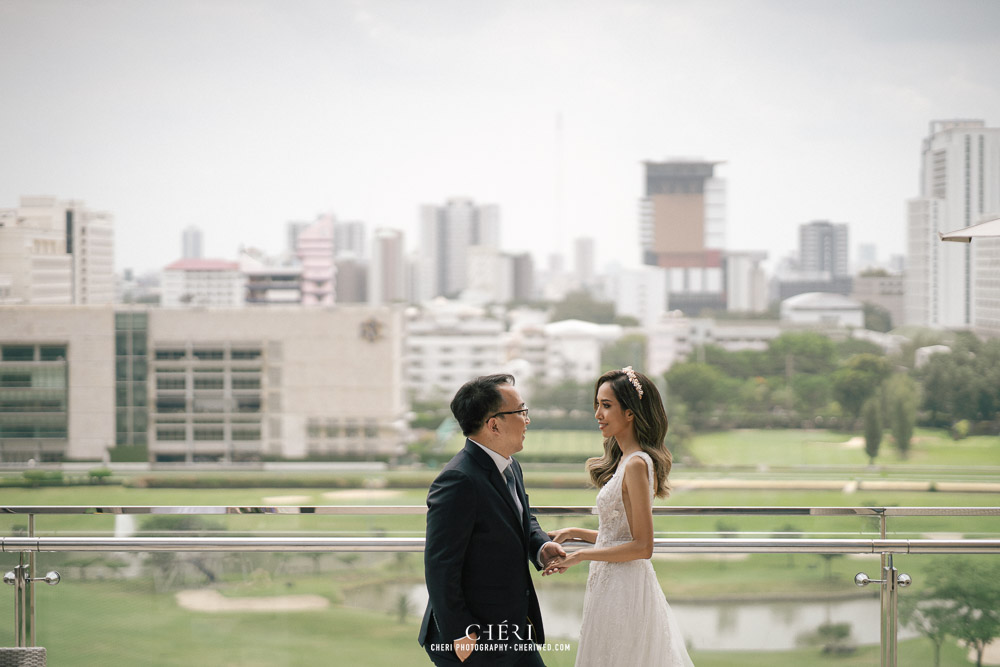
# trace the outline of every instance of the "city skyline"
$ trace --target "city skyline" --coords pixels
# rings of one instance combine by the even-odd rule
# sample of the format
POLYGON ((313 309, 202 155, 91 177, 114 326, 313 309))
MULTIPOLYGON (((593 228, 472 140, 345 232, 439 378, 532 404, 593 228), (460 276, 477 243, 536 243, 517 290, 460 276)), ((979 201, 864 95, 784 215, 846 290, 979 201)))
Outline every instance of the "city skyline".
POLYGON ((16 207, 22 195, 50 194, 111 212, 116 222, 115 267, 157 271, 178 258, 177 240, 188 225, 203 229, 206 257, 234 258, 240 244, 279 252, 288 222, 328 213, 375 228, 399 228, 413 249, 421 206, 464 196, 500 209, 503 249, 570 255, 574 238, 594 237, 596 265, 640 263, 637 217, 644 161, 689 158, 718 161, 727 184, 728 250, 767 250, 770 263, 795 250, 798 225, 820 218, 847 222, 853 244, 878 242, 881 257, 904 252, 905 201, 919 195, 920 144, 932 120, 979 117, 994 126, 1000 102, 1000 75, 992 66, 1000 53, 992 28, 1000 17, 1000 4, 986 2, 706 3, 551 3, 538 7, 509 2, 480 6, 441 2, 302 2, 290 7, 275 2, 87 3, 0 0, 0 79, 7 102, 0 111, 0 164, 0 207, 16 207))

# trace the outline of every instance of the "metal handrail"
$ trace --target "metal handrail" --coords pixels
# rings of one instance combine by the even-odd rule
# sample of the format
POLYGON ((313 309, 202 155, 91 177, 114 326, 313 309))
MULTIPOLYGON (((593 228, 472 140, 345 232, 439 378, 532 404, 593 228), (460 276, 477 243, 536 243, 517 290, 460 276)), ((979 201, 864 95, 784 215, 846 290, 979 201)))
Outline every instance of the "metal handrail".
MULTIPOLYGON (((427 507, 423 505, 272 505, 250 506, 122 506, 0 506, 0 514, 29 515, 64 515, 86 514, 93 515, 142 514, 232 515, 255 514, 372 515, 424 515, 427 507)), ((654 506, 652 510, 654 516, 690 516, 715 515, 820 516, 912 517, 919 516, 1000 516, 1000 507, 816 507, 794 506, 654 506)), ((539 515, 592 515, 594 506, 532 506, 532 511, 539 515)))
MULTIPOLYGON (((327 537, 296 538, 278 537, 0 537, 0 553, 45 552, 154 552, 171 551, 216 552, 244 551, 253 552, 348 552, 423 551, 425 538, 361 538, 327 537)), ((1000 539, 941 540, 929 539, 729 539, 723 538, 701 539, 664 538, 654 540, 654 553, 772 553, 859 554, 975 554, 1000 553, 1000 539)), ((569 543, 571 549, 579 546, 569 543)))

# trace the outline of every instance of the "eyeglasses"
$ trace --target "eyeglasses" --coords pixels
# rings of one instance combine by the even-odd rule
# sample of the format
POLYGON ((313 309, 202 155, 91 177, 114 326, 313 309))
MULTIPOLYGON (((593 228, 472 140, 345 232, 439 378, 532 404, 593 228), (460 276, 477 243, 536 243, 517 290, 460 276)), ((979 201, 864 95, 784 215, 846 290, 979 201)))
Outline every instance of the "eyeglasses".
POLYGON ((528 408, 524 408, 519 410, 509 411, 505 411, 496 413, 490 416, 487 420, 500 416, 510 414, 522 414, 527 419, 529 410, 528 408))

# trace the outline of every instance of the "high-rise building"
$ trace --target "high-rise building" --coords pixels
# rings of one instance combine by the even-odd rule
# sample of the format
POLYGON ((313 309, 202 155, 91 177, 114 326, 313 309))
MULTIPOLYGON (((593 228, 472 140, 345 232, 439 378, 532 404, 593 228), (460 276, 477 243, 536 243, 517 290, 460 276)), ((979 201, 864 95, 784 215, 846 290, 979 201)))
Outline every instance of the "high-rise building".
POLYGON ((619 316, 630 316, 635 318, 644 326, 651 326, 658 321, 666 310, 668 301, 665 269, 648 266, 642 266, 628 269, 618 268, 608 274, 604 283, 604 297, 615 304, 615 314, 619 316))
POLYGON ((827 221, 814 221, 799 225, 799 271, 816 278, 825 278, 831 280, 849 275, 848 256, 848 227, 846 223, 834 223, 827 221))
POLYGON ((199 259, 203 257, 203 237, 201 229, 193 225, 185 228, 182 234, 182 259, 199 259))
POLYGON ((762 264, 767 257, 766 251, 727 251, 724 255, 726 282, 726 309, 731 312, 753 313, 767 311, 768 303, 768 283, 762 264))
POLYGON ((333 305, 335 301, 336 285, 336 267, 334 259, 334 222, 332 216, 321 216, 318 220, 299 232, 297 236, 296 253, 302 265, 302 305, 333 305))
POLYGON ((993 242, 966 244, 940 242, 937 234, 971 226, 1000 213, 1000 128, 987 128, 983 120, 940 120, 931 122, 929 136, 924 139, 921 164, 920 196, 908 202, 908 250, 905 293, 905 317, 908 324, 952 328, 968 328, 976 326, 978 312, 989 313, 991 303, 1000 298, 1000 287, 990 274, 990 266, 999 265, 1000 244, 993 242))
POLYGON ((521 302, 531 301, 534 297, 534 261, 530 252, 516 254, 512 255, 513 300, 521 302))
POLYGON ((286 224, 285 236, 286 234, 286 250, 288 254, 294 256, 298 246, 298 238, 300 233, 313 223, 298 221, 291 221, 286 224))
POLYGON ((404 254, 404 236, 402 231, 388 228, 377 228, 374 234, 372 246, 372 259, 369 265, 368 288, 368 302, 372 305, 388 304, 407 300, 408 269, 404 254))
POLYGON ((366 227, 364 223, 359 221, 351 221, 347 222, 334 222, 334 247, 335 257, 339 259, 347 255, 351 255, 358 260, 366 258, 366 227))
POLYGON ((18 209, 0 210, 0 302, 43 304, 110 304, 114 301, 113 220, 110 214, 89 209, 80 201, 61 201, 51 196, 22 197, 18 209))
POLYGON ((720 310, 725 308, 722 260, 726 231, 725 181, 714 174, 717 163, 697 160, 675 160, 645 163, 645 194, 640 206, 640 239, 644 263, 667 269, 670 308, 696 313, 706 308, 720 310))
POLYGON ((347 303, 366 303, 368 299, 368 264, 352 253, 347 253, 335 259, 336 277, 336 292, 335 299, 338 304, 347 303))
POLYGON ((513 299, 514 278, 513 274, 514 262, 511 255, 502 253, 497 246, 476 245, 469 248, 468 275, 465 288, 460 296, 463 301, 481 304, 491 304, 507 303, 513 299))
POLYGON ((589 288, 593 286, 595 279, 595 246, 594 239, 590 237, 581 237, 574 240, 574 268, 575 276, 581 288, 589 288))
POLYGON ((425 205, 421 207, 420 272, 419 299, 424 300, 438 296, 455 297, 467 287, 468 269, 468 249, 473 246, 483 246, 499 248, 499 208, 495 205, 477 205, 470 199, 455 198, 448 200, 444 206, 425 205))

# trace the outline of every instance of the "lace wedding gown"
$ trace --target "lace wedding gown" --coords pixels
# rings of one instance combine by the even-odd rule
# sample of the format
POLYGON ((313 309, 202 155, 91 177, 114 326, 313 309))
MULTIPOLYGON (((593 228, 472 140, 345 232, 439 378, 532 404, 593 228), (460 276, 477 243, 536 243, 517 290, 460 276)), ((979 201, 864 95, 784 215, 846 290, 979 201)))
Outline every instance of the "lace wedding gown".
MULTIPOLYGON (((647 559, 622 562, 591 561, 585 596, 581 636, 576 661, 576 667, 591 666, 693 667, 685 646, 683 636, 656 578, 651 562, 647 559)), ((637 454, 646 461, 650 484, 650 504, 654 495, 653 466, 648 453, 634 452, 621 460, 613 476, 597 495, 595 513, 599 514, 599 529, 595 547, 606 547, 629 542, 632 538, 622 496, 622 480, 626 461, 637 454)))

